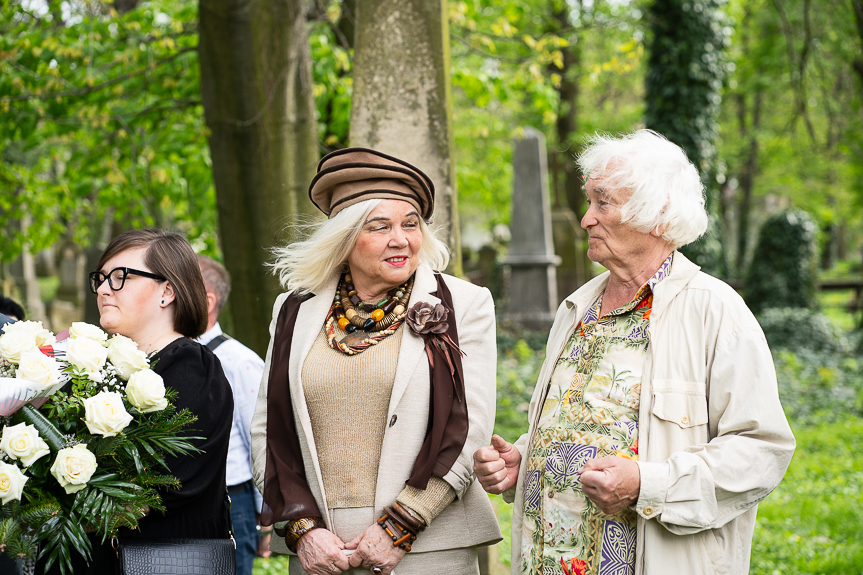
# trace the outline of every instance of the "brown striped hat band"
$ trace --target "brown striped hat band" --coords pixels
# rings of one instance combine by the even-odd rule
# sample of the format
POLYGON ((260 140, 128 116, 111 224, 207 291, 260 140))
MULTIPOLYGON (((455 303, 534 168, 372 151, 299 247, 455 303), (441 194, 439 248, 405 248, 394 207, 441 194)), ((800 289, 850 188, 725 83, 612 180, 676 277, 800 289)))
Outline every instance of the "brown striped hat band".
POLYGON ((332 152, 324 157, 318 165, 317 174, 312 181, 309 190, 309 196, 318 209, 331 218, 344 208, 369 199, 393 199, 406 201, 416 207, 423 219, 430 221, 434 207, 434 185, 429 177, 416 167, 402 160, 377 151, 365 148, 347 148, 332 152))

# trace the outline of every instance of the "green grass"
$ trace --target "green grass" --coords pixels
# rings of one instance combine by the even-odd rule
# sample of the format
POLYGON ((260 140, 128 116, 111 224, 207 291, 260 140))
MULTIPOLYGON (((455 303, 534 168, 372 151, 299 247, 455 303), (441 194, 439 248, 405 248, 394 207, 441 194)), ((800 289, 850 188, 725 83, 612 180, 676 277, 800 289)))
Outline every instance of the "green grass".
POLYGON ((510 546, 511 538, 512 505, 504 502, 501 496, 497 495, 489 495, 490 499, 496 513, 503 536, 503 540, 496 545, 498 552, 499 561, 507 567, 511 565, 511 544, 510 546))
POLYGON ((253 570, 253 575, 287 575, 289 566, 288 557, 287 555, 278 555, 274 554, 270 558, 264 559, 259 557, 255 559, 253 570))
POLYGON ((859 321, 859 313, 851 313, 848 308, 854 297, 854 290, 850 290, 827 291, 822 290, 818 292, 818 304, 821 312, 829 318, 833 324, 842 330, 847 332, 856 328, 859 321))
POLYGON ((840 423, 823 425, 796 430, 797 449, 783 483, 760 505, 753 544, 750 573, 754 575, 855 574, 863 573, 863 440, 863 418, 850 418, 840 423))

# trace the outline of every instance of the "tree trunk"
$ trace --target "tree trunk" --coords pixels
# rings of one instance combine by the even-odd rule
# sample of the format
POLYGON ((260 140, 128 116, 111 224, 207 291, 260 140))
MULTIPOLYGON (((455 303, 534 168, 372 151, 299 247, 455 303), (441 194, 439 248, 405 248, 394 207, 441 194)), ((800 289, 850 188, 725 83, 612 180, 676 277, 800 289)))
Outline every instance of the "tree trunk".
POLYGON ((270 248, 288 242, 292 235, 288 227, 299 213, 316 214, 307 194, 307 188, 315 172, 318 156, 311 69, 306 19, 307 5, 303 0, 201 0, 199 53, 202 92, 219 214, 221 244, 226 266, 232 277, 233 290, 230 299, 236 337, 261 355, 265 353, 269 338, 268 330, 274 299, 281 290, 277 280, 263 264, 271 259, 270 248))
POLYGON ((581 56, 581 45, 577 36, 570 31, 572 27, 569 16, 569 5, 551 0, 548 7, 552 14, 547 32, 563 36, 569 36, 569 45, 562 47, 562 68, 552 63, 549 71, 560 75, 561 80, 558 90, 558 107, 555 128, 556 145, 550 150, 548 163, 553 186, 552 209, 552 220, 555 254, 561 258, 561 263, 557 270, 558 297, 562 298, 573 292, 588 280, 591 262, 587 257, 583 231, 580 226, 580 219, 584 212, 584 197, 580 175, 575 162, 579 149, 577 138, 578 122, 578 104, 581 56))
MULTIPOLYGON (((747 158, 740 172, 739 180, 740 184, 740 194, 737 217, 738 221, 737 262, 736 268, 738 273, 738 277, 742 277, 745 271, 746 252, 748 248, 750 216, 753 192, 758 168, 759 147, 757 135, 761 125, 761 108, 763 97, 763 89, 759 86, 754 92, 751 126, 750 130, 746 129, 745 118, 741 116, 741 138, 748 139, 749 147, 747 158)), ((740 97, 745 100, 745 94, 740 97)), ((744 109, 742 115, 745 114, 745 102, 744 109)))
MULTIPOLYGON (((646 78, 645 125, 663 135, 684 149, 689 159, 699 170, 706 189, 706 205, 708 213, 713 213, 716 193, 716 152, 715 143, 718 133, 717 121, 720 109, 722 81, 724 77, 723 55, 726 30, 720 0, 706 0, 694 4, 685 0, 653 0, 647 7, 645 15, 651 27, 652 37, 648 44, 649 53, 646 78)), ((725 270, 724 251, 720 243, 721 239, 711 218, 710 227, 703 238, 684 247, 683 252, 706 272, 720 276, 725 270)))
MULTIPOLYGON (((851 3, 855 16, 856 27, 859 39, 863 42, 863 0, 852 0, 851 3)), ((863 58, 855 58, 851 65, 863 83, 863 58)))
POLYGON ((124 14, 129 12, 138 6, 139 0, 114 0, 113 4, 115 8, 119 14, 124 14))
POLYGON ((385 152, 415 164, 431 178, 436 188, 434 221, 452 254, 449 270, 459 276, 462 272, 459 224, 457 209, 456 173, 453 155, 452 104, 449 62, 449 33, 445 0, 365 0, 357 3, 354 36, 355 48, 350 136, 351 145, 367 147, 385 152))

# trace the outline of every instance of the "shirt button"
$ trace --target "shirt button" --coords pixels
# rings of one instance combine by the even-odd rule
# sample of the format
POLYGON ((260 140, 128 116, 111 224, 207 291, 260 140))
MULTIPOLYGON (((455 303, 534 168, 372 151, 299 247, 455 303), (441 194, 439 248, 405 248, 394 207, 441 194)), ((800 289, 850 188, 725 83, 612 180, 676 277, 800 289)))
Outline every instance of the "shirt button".
POLYGON ((549 490, 548 495, 549 498, 553 498, 554 496, 554 492, 551 490, 549 490))
POLYGON ((685 425, 689 423, 689 419, 688 416, 684 415, 681 419, 681 424, 685 425))
POLYGON ((647 516, 649 516, 653 514, 654 512, 653 508, 649 506, 648 506, 643 509, 643 514, 647 516))
POLYGON ((393 415, 390 421, 389 426, 389 427, 393 427, 395 424, 397 420, 397 415, 393 415))

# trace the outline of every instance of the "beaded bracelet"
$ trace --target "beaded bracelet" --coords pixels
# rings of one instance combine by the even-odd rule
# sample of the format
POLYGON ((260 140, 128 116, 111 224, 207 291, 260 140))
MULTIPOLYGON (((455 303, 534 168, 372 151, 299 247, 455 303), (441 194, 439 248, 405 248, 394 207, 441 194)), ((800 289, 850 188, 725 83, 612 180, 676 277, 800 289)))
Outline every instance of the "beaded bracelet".
POLYGON ((393 507, 385 507, 383 515, 376 521, 393 541, 393 546, 401 548, 410 552, 412 544, 417 538, 418 532, 424 530, 425 526, 419 521, 411 517, 407 520, 404 516, 409 516, 409 513, 401 513, 393 508, 397 506, 400 511, 406 511, 399 503, 394 503, 393 507))

